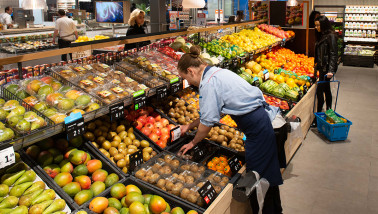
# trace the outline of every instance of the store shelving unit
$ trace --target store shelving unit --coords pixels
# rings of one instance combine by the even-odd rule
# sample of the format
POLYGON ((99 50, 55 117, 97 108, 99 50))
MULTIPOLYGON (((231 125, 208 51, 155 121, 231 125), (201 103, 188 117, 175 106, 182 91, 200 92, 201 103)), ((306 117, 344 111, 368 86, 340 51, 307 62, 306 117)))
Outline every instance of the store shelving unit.
MULTIPOLYGON (((344 40, 345 48, 355 48, 360 45, 359 49, 364 49, 364 47, 371 46, 376 47, 378 44, 378 40, 376 34, 378 27, 378 6, 370 6, 350 5, 345 6, 345 24, 344 22, 345 35, 344 40)), ((369 67, 374 67, 374 54, 368 56, 362 55, 358 55, 358 52, 354 52, 353 54, 344 54, 345 62, 344 60, 344 65, 350 66, 369 67)))

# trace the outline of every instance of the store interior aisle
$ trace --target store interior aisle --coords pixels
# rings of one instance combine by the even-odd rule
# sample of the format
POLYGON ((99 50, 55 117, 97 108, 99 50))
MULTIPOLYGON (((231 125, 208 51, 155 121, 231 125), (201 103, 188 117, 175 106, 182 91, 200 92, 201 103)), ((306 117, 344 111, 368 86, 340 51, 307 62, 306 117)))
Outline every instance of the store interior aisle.
POLYGON ((378 69, 339 66, 336 78, 341 81, 340 93, 336 111, 340 114, 353 122, 347 141, 330 143, 315 129, 310 129, 306 138, 284 173, 284 183, 281 187, 281 196, 284 213, 291 214, 323 213, 321 214, 336 213, 378 213, 378 131, 378 76, 378 69))

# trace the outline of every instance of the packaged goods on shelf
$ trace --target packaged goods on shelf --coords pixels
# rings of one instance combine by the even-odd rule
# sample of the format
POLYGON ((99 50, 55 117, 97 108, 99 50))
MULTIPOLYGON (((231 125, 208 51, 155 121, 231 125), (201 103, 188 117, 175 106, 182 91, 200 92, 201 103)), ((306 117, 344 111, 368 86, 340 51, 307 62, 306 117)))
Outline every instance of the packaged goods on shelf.
POLYGON ((100 108, 100 105, 97 100, 67 82, 62 82, 62 81, 47 75, 41 75, 43 76, 34 77, 22 80, 15 80, 5 85, 6 89, 14 87, 15 96, 21 99, 29 105, 39 111, 44 115, 52 120, 56 124, 64 121, 64 118, 72 112, 80 112, 83 114, 100 108))

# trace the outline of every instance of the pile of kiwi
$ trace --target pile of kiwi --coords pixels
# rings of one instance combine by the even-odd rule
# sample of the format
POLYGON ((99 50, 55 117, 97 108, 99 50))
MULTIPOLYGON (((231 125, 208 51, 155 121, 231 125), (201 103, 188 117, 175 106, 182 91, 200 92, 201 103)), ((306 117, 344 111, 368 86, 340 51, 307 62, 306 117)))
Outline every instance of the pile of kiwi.
POLYGON ((184 125, 189 124, 198 118, 199 118, 199 113, 197 109, 192 105, 191 104, 187 105, 184 99, 171 96, 167 97, 168 102, 163 105, 157 105, 160 110, 164 113, 168 115, 173 121, 180 124, 180 125, 184 125))
POLYGON ((84 134, 84 138, 92 142, 93 145, 97 148, 116 165, 121 168, 124 173, 128 172, 129 159, 129 155, 134 153, 141 149, 143 153, 143 160, 147 161, 153 157, 157 154, 150 146, 148 141, 144 140, 140 140, 136 139, 133 128, 125 121, 118 122, 110 122, 109 116, 104 116, 96 120, 87 124, 86 127, 87 132, 84 134))
POLYGON ((220 126, 214 126, 210 131, 207 136, 207 139, 215 142, 222 145, 223 146, 228 147, 240 152, 244 152, 245 151, 243 138, 244 134, 238 130, 234 128, 224 125, 220 126))
POLYGON ((199 206, 203 207, 205 204, 198 191, 205 183, 207 178, 212 183, 217 193, 220 193, 222 189, 229 181, 228 177, 215 173, 210 174, 206 179, 202 176, 209 172, 207 172, 205 167, 197 164, 178 160, 174 155, 166 154, 157 159, 149 166, 144 166, 135 172, 135 176, 144 181, 154 185, 167 192, 182 198, 199 206))

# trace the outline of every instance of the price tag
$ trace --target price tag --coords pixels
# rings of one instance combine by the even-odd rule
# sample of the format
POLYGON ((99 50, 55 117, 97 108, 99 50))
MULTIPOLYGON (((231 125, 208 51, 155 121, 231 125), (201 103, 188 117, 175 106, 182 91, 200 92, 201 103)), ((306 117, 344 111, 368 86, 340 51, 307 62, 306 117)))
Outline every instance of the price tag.
POLYGON ((272 46, 269 46, 268 51, 271 52, 272 50, 272 46))
POLYGON ((146 96, 144 92, 144 90, 139 90, 141 91, 136 91, 138 92, 133 93, 134 101, 134 109, 137 110, 145 106, 146 104, 146 96))
POLYGON ((188 88, 190 85, 186 79, 184 79, 183 82, 183 89, 188 88))
POLYGON ((172 80, 171 83, 170 87, 171 89, 171 93, 173 93, 173 94, 179 91, 180 89, 180 83, 177 79, 177 82, 172 83, 172 80))
POLYGON ((239 160, 238 157, 235 156, 231 158, 228 162, 228 163, 233 174, 236 174, 242 167, 242 165, 241 165, 239 160))
POLYGON ((206 152, 205 152, 203 144, 199 144, 195 145, 192 149, 193 149, 193 156, 192 160, 195 161, 197 161, 201 159, 206 155, 206 152))
POLYGON ((5 147, 5 148, 0 151, 0 168, 3 168, 12 164, 15 163, 15 154, 13 146, 10 144, 5 147))
POLYGON ((124 118, 124 103, 122 102, 120 103, 119 103, 109 107, 109 109, 111 121, 116 121, 116 120, 124 118))
POLYGON ((263 72, 264 75, 264 79, 265 81, 269 79, 269 73, 267 69, 266 68, 263 72))
POLYGON ((163 98, 167 97, 168 93, 168 90, 166 86, 162 86, 158 88, 157 89, 156 93, 157 95, 157 99, 160 100, 165 99, 163 98))
POLYGON ((68 141, 83 134, 84 134, 85 130, 84 122, 84 118, 82 116, 80 112, 76 113, 73 113, 69 116, 65 118, 65 127, 67 138, 68 141))
POLYGON ((171 141, 169 142, 173 142, 177 140, 181 137, 181 131, 180 126, 177 126, 171 130, 170 131, 171 141))
POLYGON ((207 206, 209 206, 214 200, 217 196, 217 194, 214 188, 210 182, 208 181, 197 191, 204 200, 207 206))
POLYGON ((134 171, 134 169, 138 166, 143 163, 143 155, 141 150, 138 150, 138 151, 130 155, 129 158, 130 163, 129 166, 129 171, 134 171))
POLYGON ((285 37, 281 42, 281 46, 285 46, 286 42, 286 41, 285 37))

